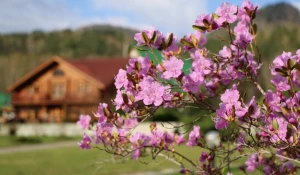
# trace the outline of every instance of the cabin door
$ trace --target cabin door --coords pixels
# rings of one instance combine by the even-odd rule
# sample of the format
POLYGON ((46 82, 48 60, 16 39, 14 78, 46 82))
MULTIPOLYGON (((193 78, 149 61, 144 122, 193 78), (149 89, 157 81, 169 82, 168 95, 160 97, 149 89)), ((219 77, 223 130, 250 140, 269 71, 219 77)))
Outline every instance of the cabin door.
POLYGON ((63 113, 64 115, 63 110, 61 106, 52 106, 48 108, 48 114, 47 118, 48 118, 47 120, 48 122, 59 123, 63 122, 63 116, 64 118, 63 113))

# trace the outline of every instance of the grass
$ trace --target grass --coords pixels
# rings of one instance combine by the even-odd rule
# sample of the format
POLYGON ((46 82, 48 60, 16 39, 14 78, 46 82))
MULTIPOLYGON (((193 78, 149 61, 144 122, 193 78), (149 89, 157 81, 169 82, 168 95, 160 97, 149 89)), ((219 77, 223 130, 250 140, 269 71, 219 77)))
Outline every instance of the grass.
POLYGON ((73 137, 63 137, 65 136, 57 137, 25 137, 7 136, 0 136, 0 148, 7 147, 22 145, 34 144, 47 143, 52 143, 61 141, 74 140, 78 140, 81 138, 73 137))
MULTIPOLYGON (((172 163, 168 161, 164 161, 159 163, 152 162, 148 165, 144 165, 132 160, 125 163, 114 163, 113 159, 107 153, 94 149, 89 151, 81 150, 76 147, 72 147, 68 148, 54 149, 8 154, 6 155, 1 155, 0 166, 1 174, 10 175, 33 175, 37 174, 50 175, 62 174, 79 175, 101 175, 118 174, 138 172, 149 171, 157 171, 168 168, 177 168, 172 163)), ((158 160, 162 161, 162 159, 158 160)))
MULTIPOLYGON (((147 172, 151 171, 158 172, 162 170, 169 169, 179 170, 178 166, 169 161, 159 158, 157 162, 152 161, 150 164, 146 165, 140 163, 133 160, 123 162, 120 160, 116 161, 112 156, 102 151, 94 149, 88 151, 79 149, 78 147, 74 146, 75 147, 59 148, 44 150, 8 154, 0 156, 0 166, 1 174, 10 175, 57 175, 61 174, 78 175, 112 175, 140 172, 147 172)), ((195 161, 197 161, 202 150, 199 148, 190 148, 185 146, 177 147, 177 151, 178 151, 195 161)), ((236 163, 232 171, 236 175, 237 175, 238 166, 243 164, 244 161, 236 163)), ((146 161, 150 159, 143 158, 140 160, 146 161)), ((180 173, 175 173, 171 175, 177 175, 180 173)))

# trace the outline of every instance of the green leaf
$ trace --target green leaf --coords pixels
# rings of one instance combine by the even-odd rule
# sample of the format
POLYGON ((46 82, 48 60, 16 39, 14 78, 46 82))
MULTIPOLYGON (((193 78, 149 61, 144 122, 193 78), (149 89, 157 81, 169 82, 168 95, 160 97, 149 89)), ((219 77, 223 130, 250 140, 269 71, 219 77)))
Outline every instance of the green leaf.
POLYGON ((253 24, 253 30, 255 36, 257 33, 257 24, 253 24))
POLYGON ((278 122, 275 118, 272 122, 272 127, 276 130, 278 130, 279 126, 278 122))
POLYGON ((162 50, 167 48, 166 43, 164 38, 162 38, 162 42, 157 50, 161 51, 162 50))
POLYGON ((292 69, 294 69, 294 68, 299 71, 300 71, 300 63, 296 63, 296 65, 295 63, 292 69))
POLYGON ((192 26, 193 28, 194 29, 198 31, 202 32, 207 30, 207 27, 203 26, 192 25, 194 26, 192 26))
POLYGON ((237 9, 236 13, 233 14, 236 15, 238 14, 238 10, 239 10, 237 5, 237 9))
POLYGON ((147 44, 150 44, 150 40, 145 32, 142 32, 142 36, 144 40, 147 44))
POLYGON ((281 107, 281 110, 284 115, 288 115, 289 113, 287 109, 283 107, 281 107))
POLYGON ((205 27, 209 27, 210 25, 209 21, 205 19, 203 19, 203 25, 204 23, 205 27))
POLYGON ((135 46, 133 47, 140 51, 148 51, 148 49, 144 47, 146 45, 142 46, 135 46))
POLYGON ((287 65, 289 70, 293 70, 292 69, 294 66, 295 62, 290 59, 287 60, 287 65))
POLYGON ((183 38, 179 41, 182 41, 180 42, 186 46, 190 47, 194 47, 194 45, 185 39, 183 38))
POLYGON ((171 33, 168 38, 167 40, 167 44, 166 42, 167 47, 171 46, 171 45, 173 41, 173 33, 171 33))
POLYGON ((150 130, 152 131, 156 129, 156 123, 154 122, 153 121, 150 125, 150 130))
POLYGON ((117 132, 113 131, 112 134, 114 138, 118 138, 119 134, 117 132))
POLYGON ((248 112, 249 115, 253 114, 254 110, 254 108, 252 105, 250 107, 249 105, 248 112))
POLYGON ((251 16, 250 16, 253 21, 256 17, 256 12, 258 8, 257 6, 254 11, 251 12, 251 16))
POLYGON ((193 44, 195 45, 193 46, 197 46, 197 40, 194 35, 191 35, 191 39, 193 44))
POLYGON ((110 116, 110 112, 107 108, 103 108, 103 113, 104 111, 105 116, 108 116, 106 117, 110 116))
POLYGON ((128 98, 127 94, 122 94, 122 97, 125 104, 128 104, 129 100, 128 102, 128 98))
POLYGON ((136 61, 135 64, 135 70, 139 71, 141 68, 141 67, 140 63, 136 61))
POLYGON ((248 15, 248 16, 252 17, 250 16, 251 14, 251 10, 250 12, 249 8, 245 7, 244 8, 248 15))
POLYGON ((284 77, 287 77, 288 76, 287 72, 284 71, 278 68, 275 68, 275 71, 280 75, 284 77))
POLYGON ((218 19, 220 17, 216 14, 214 13, 212 14, 213 18, 214 19, 218 19))
POLYGON ((132 95, 129 96, 131 102, 134 103, 135 101, 135 97, 132 95))
POLYGON ((155 30, 154 32, 151 39, 152 42, 155 43, 157 39, 157 32, 155 30))
POLYGON ((294 146, 298 144, 298 138, 297 133, 294 133, 293 136, 293 144, 294 146))

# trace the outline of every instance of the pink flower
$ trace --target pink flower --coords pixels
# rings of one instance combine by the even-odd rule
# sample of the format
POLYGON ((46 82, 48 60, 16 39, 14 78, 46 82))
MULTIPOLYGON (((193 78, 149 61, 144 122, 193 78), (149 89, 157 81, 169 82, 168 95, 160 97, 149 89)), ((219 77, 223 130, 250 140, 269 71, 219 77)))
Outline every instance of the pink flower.
MULTIPOLYGON (((207 25, 211 27, 211 30, 216 30, 220 28, 219 23, 218 25, 217 21, 214 20, 211 14, 200 14, 202 15, 198 16, 195 22, 195 25, 205 27, 207 27, 207 25)), ((203 31, 204 34, 207 31, 203 31)))
POLYGON ((163 61, 163 65, 166 70, 162 73, 162 78, 169 79, 173 78, 177 78, 182 72, 181 70, 182 70, 184 64, 182 60, 175 58, 177 57, 172 56, 169 60, 165 60, 163 61))
POLYGON ((250 19, 251 21, 250 17, 245 8, 246 8, 251 12, 252 12, 258 7, 254 5, 249 1, 251 0, 245 0, 242 5, 238 10, 238 16, 239 20, 245 23, 250 23, 250 19))
POLYGON ((249 103, 247 111, 251 105, 253 108, 254 109, 252 115, 251 113, 251 117, 257 119, 261 117, 261 110, 257 104, 255 98, 256 97, 252 97, 252 98, 249 103))
POLYGON ((200 162, 204 163, 208 157, 208 154, 207 153, 203 151, 199 160, 200 160, 200 162))
POLYGON ((237 149, 240 150, 241 150, 242 146, 246 144, 246 140, 245 135, 244 133, 241 133, 238 138, 237 143, 237 149))
MULTIPOLYGON (((197 45, 199 48, 207 43, 207 39, 206 39, 205 35, 199 32, 194 32, 196 33, 191 33, 187 34, 184 38, 185 39, 191 43, 193 43, 193 42, 192 38, 194 37, 195 38, 197 43, 199 44, 197 45)), ((194 50, 194 47, 187 46, 183 46, 183 49, 186 51, 194 50)))
POLYGON ((144 76, 147 75, 149 70, 151 66, 151 63, 149 57, 146 56, 146 57, 131 58, 128 63, 127 71, 128 73, 132 73, 136 71, 138 72, 140 76, 144 76), (136 70, 136 65, 139 65, 139 70, 136 70))
POLYGON ((290 161, 283 163, 280 167, 280 173, 287 173, 291 172, 294 168, 294 166, 292 162, 290 161))
POLYGON ((174 143, 174 134, 173 133, 171 134, 167 133, 169 132, 164 132, 163 137, 164 142, 166 150, 167 148, 168 150, 168 146, 174 143))
POLYGON ((149 40, 151 40, 153 36, 154 32, 156 32, 157 37, 156 41, 151 41, 151 46, 155 48, 159 48, 159 47, 162 42, 163 34, 159 31, 154 28, 155 27, 150 27, 149 30, 144 30, 139 33, 136 33, 134 36, 134 38, 137 42, 137 46, 141 46, 146 45, 146 41, 143 39, 142 32, 145 32, 149 40))
POLYGON ((115 106, 116 110, 117 110, 121 109, 124 104, 123 96, 122 95, 123 93, 119 90, 117 90, 117 93, 115 99, 114 98, 113 103, 115 106))
POLYGON ((200 86, 201 82, 199 81, 195 81, 194 78, 196 79, 197 76, 195 74, 193 77, 193 74, 189 74, 191 75, 184 76, 183 79, 183 87, 182 87, 185 92, 189 92, 196 93, 200 90, 200 86))
POLYGON ((248 47, 246 46, 251 43, 253 39, 253 37, 248 31, 244 30, 245 31, 239 32, 236 34, 236 38, 235 42, 241 47, 244 48, 248 47))
POLYGON ((226 110, 226 106, 225 104, 221 104, 220 107, 220 109, 216 110, 217 117, 215 119, 215 128, 219 130, 222 129, 228 128, 228 124, 227 117, 228 119, 226 112, 227 112, 226 110))
POLYGON ((179 135, 178 137, 177 135, 176 143, 179 145, 183 143, 184 143, 184 135, 179 135))
POLYGON ((138 132, 134 133, 136 134, 131 134, 130 138, 130 142, 132 143, 134 147, 142 147, 147 145, 150 139, 148 135, 147 137, 145 134, 138 132))
POLYGON ((292 53, 290 52, 283 52, 282 54, 278 56, 274 59, 273 64, 271 70, 272 75, 277 75, 278 73, 274 70, 277 68, 282 69, 282 67, 287 67, 287 63, 288 59, 292 58, 292 53))
POLYGON ((199 55, 199 58, 194 60, 192 64, 192 66, 193 70, 200 73, 201 74, 206 75, 211 73, 211 67, 213 63, 212 62, 210 59, 203 57, 205 56, 199 55))
POLYGON ((231 58, 232 56, 232 52, 230 48, 226 46, 225 45, 222 49, 222 50, 219 51, 219 55, 224 58, 227 59, 231 58))
POLYGON ((124 125, 125 129, 131 129, 137 126, 138 125, 138 121, 137 118, 128 118, 127 120, 126 118, 124 125))
POLYGON ((109 106, 105 103, 99 103, 98 110, 98 114, 101 116, 105 116, 104 112, 104 108, 107 108, 109 106))
POLYGON ((239 33, 246 30, 249 30, 249 25, 247 23, 239 22, 238 23, 234 28, 234 32, 237 33, 239 33))
POLYGON ((90 121, 91 121, 91 117, 88 115, 80 115, 80 118, 78 122, 77 120, 77 125, 81 126, 83 130, 89 127, 90 121))
POLYGON ((198 138, 199 140, 201 135, 200 132, 200 126, 196 126, 194 125, 193 129, 190 133, 189 135, 189 139, 186 145, 189 146, 196 146, 197 144, 198 138))
POLYGON ((281 112, 281 105, 280 105, 281 103, 280 102, 281 100, 279 96, 275 93, 269 90, 268 90, 265 96, 265 100, 268 105, 272 111, 281 112))
POLYGON ((237 17, 235 14, 237 11, 237 6, 235 5, 230 5, 229 3, 223 2, 225 3, 222 3, 220 7, 217 8, 216 13, 220 18, 217 19, 219 24, 222 24, 223 22, 234 23, 236 21, 237 17))
POLYGON ((255 171, 258 167, 259 165, 258 159, 258 155, 256 154, 252 154, 252 156, 251 154, 246 162, 245 161, 247 168, 246 166, 246 171, 251 172, 255 171))
POLYGON ((155 129, 157 130, 152 131, 150 135, 150 140, 149 144, 153 146, 159 146, 159 145, 161 142, 163 138, 163 134, 164 136, 163 132, 159 131, 161 130, 155 129))
POLYGON ((84 135, 82 140, 80 144, 79 142, 79 147, 82 149, 90 149, 91 147, 91 145, 89 145, 93 142, 92 141, 91 137, 85 134, 84 135))
POLYGON ((141 90, 138 95, 141 100, 143 100, 143 101, 145 105, 149 105, 153 104, 156 106, 157 106, 161 105, 164 101, 164 96, 168 96, 170 92, 170 91, 167 90, 171 88, 168 86, 164 86, 154 80, 153 78, 149 77, 148 78, 144 78, 140 83, 141 90))
POLYGON ((119 89, 123 87, 126 88, 128 86, 129 82, 127 78, 127 72, 125 70, 121 69, 120 69, 116 77, 115 78, 115 83, 114 83, 117 89, 119 89))
POLYGON ((136 160, 138 160, 138 159, 140 155, 140 150, 141 149, 137 148, 133 151, 132 156, 132 158, 136 160))
POLYGON ((239 101, 238 101, 240 96, 239 91, 237 89, 236 84, 235 86, 234 84, 232 89, 227 89, 224 94, 221 95, 221 101, 226 104, 235 105, 237 103, 239 103, 239 101))
POLYGON ((98 144, 102 143, 105 144, 109 144, 111 140, 112 135, 111 133, 113 129, 113 124, 111 123, 98 123, 97 126, 97 130, 95 132, 95 143, 98 144))
POLYGON ((289 86, 287 78, 283 77, 279 75, 275 75, 271 81, 271 83, 275 85, 277 91, 282 92, 282 91, 286 91, 290 89, 290 84, 289 86))
POLYGON ((278 125, 277 134, 273 134, 270 140, 271 142, 276 143, 277 141, 281 142, 279 141, 286 141, 287 127, 288 123, 285 119, 281 118, 277 118, 273 120, 277 120, 278 125))

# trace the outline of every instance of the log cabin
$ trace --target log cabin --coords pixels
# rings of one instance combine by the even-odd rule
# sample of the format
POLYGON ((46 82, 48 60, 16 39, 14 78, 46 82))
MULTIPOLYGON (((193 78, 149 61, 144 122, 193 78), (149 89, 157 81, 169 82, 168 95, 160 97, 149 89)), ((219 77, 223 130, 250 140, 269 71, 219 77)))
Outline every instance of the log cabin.
POLYGON ((114 78, 120 68, 124 68, 128 61, 127 58, 94 59, 69 60, 56 56, 54 56, 41 64, 22 77, 9 87, 8 87, 7 91, 13 95, 11 100, 16 116, 16 120, 20 122, 53 122, 57 123, 66 122, 73 122, 77 121, 80 114, 88 114, 92 115, 92 112, 96 112, 99 102, 104 102, 111 104, 111 99, 115 95, 114 78))

